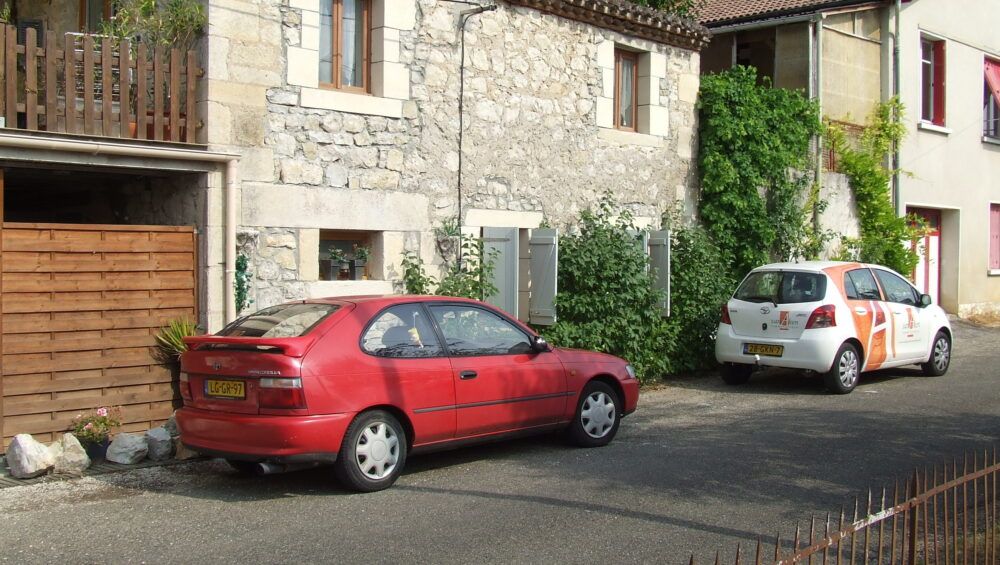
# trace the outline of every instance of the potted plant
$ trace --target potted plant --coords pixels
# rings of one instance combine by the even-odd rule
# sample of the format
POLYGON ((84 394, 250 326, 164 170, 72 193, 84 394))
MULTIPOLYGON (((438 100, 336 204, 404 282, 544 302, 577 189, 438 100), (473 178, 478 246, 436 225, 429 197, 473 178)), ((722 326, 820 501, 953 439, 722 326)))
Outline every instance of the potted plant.
POLYGON ((95 460, 104 458, 109 444, 111 431, 121 425, 120 409, 114 408, 101 407, 90 413, 78 415, 73 421, 71 432, 80 442, 85 449, 90 459, 95 460))
POLYGON ((329 280, 339 280, 342 278, 342 274, 346 275, 350 269, 350 263, 346 257, 344 251, 337 247, 334 246, 330 248, 329 254, 330 262, 329 280))
POLYGON ((353 280, 362 280, 367 278, 366 273, 366 265, 370 257, 370 250, 368 247, 355 245, 354 248, 353 259, 351 262, 351 271, 353 280))
POLYGON ((155 338, 158 348, 158 361, 169 368, 171 372, 171 382, 174 389, 174 401, 175 407, 179 408, 181 403, 180 384, 180 355, 189 349, 182 339, 199 334, 199 329, 196 323, 186 318, 179 318, 170 321, 167 326, 162 328, 155 338))

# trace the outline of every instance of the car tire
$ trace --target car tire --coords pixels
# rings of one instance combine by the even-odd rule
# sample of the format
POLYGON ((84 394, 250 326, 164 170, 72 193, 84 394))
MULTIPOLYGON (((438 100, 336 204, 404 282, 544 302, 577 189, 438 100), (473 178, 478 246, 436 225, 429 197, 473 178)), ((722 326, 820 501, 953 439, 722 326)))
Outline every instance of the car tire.
POLYGON ((398 420, 391 413, 381 410, 372 410, 358 415, 348 428, 344 436, 334 469, 335 475, 344 486, 357 491, 372 492, 388 488, 397 480, 404 466, 407 453, 407 438, 398 420))
POLYGON ((861 359, 856 347, 849 343, 844 343, 839 349, 829 370, 824 376, 825 385, 828 391, 837 394, 846 394, 851 392, 856 386, 860 377, 862 365, 861 359))
POLYGON ((930 376, 942 376, 947 372, 950 365, 951 353, 951 342, 947 334, 942 331, 938 331, 936 335, 932 346, 930 355, 927 362, 920 364, 924 374, 930 376))
POLYGON ((619 427, 622 414, 620 400, 614 390, 608 384, 598 381, 591 381, 584 388, 579 398, 573 420, 567 429, 567 435, 570 442, 580 447, 599 447, 609 444, 615 436, 619 427))
POLYGON ((725 363, 721 366, 720 375, 723 381, 728 385, 734 386, 746 384, 751 376, 753 368, 751 365, 730 363, 725 363))
POLYGON ((258 466, 256 462, 249 461, 226 459, 226 463, 241 476, 254 476, 259 474, 257 471, 258 466))

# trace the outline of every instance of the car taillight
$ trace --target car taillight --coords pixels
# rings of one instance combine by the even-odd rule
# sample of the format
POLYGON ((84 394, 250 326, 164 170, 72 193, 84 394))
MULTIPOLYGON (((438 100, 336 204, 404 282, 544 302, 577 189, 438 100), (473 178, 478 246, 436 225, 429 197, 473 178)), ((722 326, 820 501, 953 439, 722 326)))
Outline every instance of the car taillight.
POLYGON ((728 308, 728 304, 723 304, 721 308, 721 323, 725 324, 730 325, 732 324, 728 308))
POLYGON ((289 409, 300 409, 306 407, 301 378, 262 378, 259 382, 258 403, 260 408, 289 409))
POLYGON ((812 312, 804 329, 813 329, 833 327, 836 326, 836 307, 833 305, 825 305, 817 308, 812 312))
POLYGON ((179 375, 179 387, 181 396, 183 400, 190 401, 192 400, 189 378, 188 373, 181 372, 179 375))

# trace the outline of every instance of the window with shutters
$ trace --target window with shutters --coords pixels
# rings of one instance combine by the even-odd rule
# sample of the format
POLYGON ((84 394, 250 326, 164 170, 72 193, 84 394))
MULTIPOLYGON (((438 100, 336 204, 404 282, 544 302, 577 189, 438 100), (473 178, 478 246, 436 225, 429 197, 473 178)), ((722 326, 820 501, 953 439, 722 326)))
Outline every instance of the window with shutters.
POLYGON ((989 138, 1000 139, 1000 61, 993 60, 986 58, 984 62, 984 122, 983 135, 989 138))
POLYGON ((921 39, 921 120, 939 126, 945 126, 946 82, 946 56, 945 41, 926 36, 921 39))
POLYGON ((989 258, 989 269, 992 271, 1000 271, 1000 204, 991 204, 990 209, 990 225, 989 258))

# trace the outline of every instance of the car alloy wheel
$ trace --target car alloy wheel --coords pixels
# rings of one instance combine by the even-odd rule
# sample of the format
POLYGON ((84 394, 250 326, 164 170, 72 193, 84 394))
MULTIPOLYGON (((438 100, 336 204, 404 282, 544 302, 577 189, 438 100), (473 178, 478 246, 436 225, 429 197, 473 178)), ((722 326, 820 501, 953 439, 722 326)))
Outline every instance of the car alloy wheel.
POLYGON ((858 357, 853 349, 846 349, 840 356, 838 362, 838 372, 840 380, 844 388, 853 389, 858 379, 859 369, 858 357))
POLYGON ((580 420, 584 430, 591 438, 600 439, 607 435, 614 426, 616 418, 616 407, 614 402, 604 391, 594 391, 584 401, 580 413, 580 420))
POLYGON ((384 422, 369 423, 358 437, 355 449, 355 458, 359 469, 366 477, 376 480, 382 479, 390 475, 396 466, 399 454, 399 438, 391 428, 384 422))

